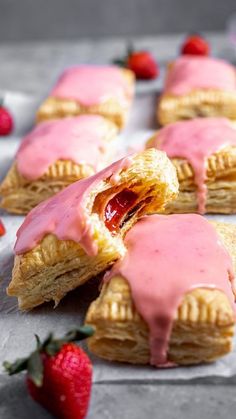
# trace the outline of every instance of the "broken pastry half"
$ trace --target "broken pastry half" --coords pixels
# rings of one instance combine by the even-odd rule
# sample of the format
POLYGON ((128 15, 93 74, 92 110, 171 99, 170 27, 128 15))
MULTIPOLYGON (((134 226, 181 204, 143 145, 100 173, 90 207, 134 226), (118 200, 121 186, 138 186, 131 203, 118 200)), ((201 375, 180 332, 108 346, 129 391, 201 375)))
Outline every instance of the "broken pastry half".
POLYGON ((236 130, 231 121, 224 118, 197 118, 187 121, 180 121, 171 124, 159 130, 147 143, 147 147, 153 147, 165 151, 176 167, 179 183, 179 196, 165 207, 165 213, 183 213, 198 212, 202 214, 207 213, 223 213, 227 214, 236 213, 236 130))
POLYGON ((190 56, 186 55, 179 58, 168 66, 166 80, 164 89, 159 101, 157 111, 158 122, 162 125, 166 125, 175 121, 185 119, 189 119, 197 117, 209 117, 222 116, 234 120, 236 119, 236 74, 235 67, 225 61, 210 57, 190 56))
POLYGON ((100 296, 90 305, 85 321, 95 329, 94 335, 88 339, 88 347, 94 354, 107 360, 141 364, 151 364, 157 367, 194 364, 213 361, 231 351, 234 332, 235 319, 234 286, 233 282, 236 265, 236 226, 218 223, 212 224, 203 217, 196 214, 181 214, 176 215, 153 215, 142 217, 128 232, 124 241, 127 251, 123 258, 117 262, 105 277, 100 296))
POLYGON ((81 65, 69 68, 63 73, 52 90, 48 98, 43 102, 38 111, 36 120, 40 121, 82 114, 98 114, 103 116, 115 123, 120 129, 125 125, 134 94, 134 75, 132 71, 114 66, 81 65))
POLYGON ((34 207, 41 202, 55 194, 70 184, 78 180, 92 175, 108 165, 110 162, 114 147, 111 143, 114 139, 117 133, 117 128, 113 123, 100 116, 94 115, 83 115, 76 117, 70 117, 59 120, 43 122, 34 128, 23 140, 12 165, 5 178, 0 186, 0 194, 1 198, 0 207, 10 212, 20 214, 26 214, 34 207))
POLYGON ((20 309, 30 309, 46 301, 54 300, 56 305, 65 294, 105 270, 125 253, 123 238, 124 234, 138 218, 144 214, 162 211, 164 205, 171 199, 175 198, 178 190, 178 183, 175 169, 165 153, 150 148, 144 152, 124 158, 91 177, 74 183, 50 199, 40 204, 30 212, 18 231, 15 249, 15 262, 11 281, 7 291, 8 295, 17 297, 20 309))

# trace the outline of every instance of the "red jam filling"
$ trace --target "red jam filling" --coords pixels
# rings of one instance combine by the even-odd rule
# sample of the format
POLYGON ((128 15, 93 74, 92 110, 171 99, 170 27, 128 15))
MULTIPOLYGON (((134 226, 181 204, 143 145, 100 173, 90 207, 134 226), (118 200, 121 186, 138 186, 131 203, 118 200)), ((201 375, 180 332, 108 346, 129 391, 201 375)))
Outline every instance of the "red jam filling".
POLYGON ((0 221, 0 236, 1 236, 5 235, 6 231, 4 226, 1 220, 0 221))
POLYGON ((137 195, 133 192, 127 189, 125 189, 113 197, 108 203, 105 208, 105 224, 108 229, 112 232, 117 232, 121 222, 123 218, 129 211, 134 205, 137 199, 137 195))

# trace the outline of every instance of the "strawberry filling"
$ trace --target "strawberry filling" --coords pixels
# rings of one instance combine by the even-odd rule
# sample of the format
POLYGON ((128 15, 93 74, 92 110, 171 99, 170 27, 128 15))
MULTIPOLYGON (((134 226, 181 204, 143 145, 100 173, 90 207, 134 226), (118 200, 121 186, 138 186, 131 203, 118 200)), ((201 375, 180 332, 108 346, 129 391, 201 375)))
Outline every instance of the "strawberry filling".
POLYGON ((105 208, 105 224, 108 229, 112 232, 117 232, 124 218, 127 214, 134 206, 137 200, 137 194, 127 189, 125 189, 119 193, 112 198, 107 204, 105 208))
POLYGON ((1 220, 0 221, 0 236, 1 236, 5 235, 6 231, 4 226, 1 220))

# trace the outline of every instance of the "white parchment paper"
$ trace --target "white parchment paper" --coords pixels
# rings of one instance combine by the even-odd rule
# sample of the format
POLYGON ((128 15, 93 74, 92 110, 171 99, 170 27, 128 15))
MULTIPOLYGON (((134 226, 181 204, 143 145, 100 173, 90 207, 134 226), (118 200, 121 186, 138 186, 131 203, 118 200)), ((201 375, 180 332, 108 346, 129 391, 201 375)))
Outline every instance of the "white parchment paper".
MULTIPOLYGON (((88 306, 98 293, 98 280, 92 281, 67 295, 56 309, 50 304, 38 308, 28 313, 22 313, 18 311, 16 299, 7 296, 5 289, 10 280, 13 263, 13 249, 16 231, 23 221, 23 217, 10 215, 0 211, 0 217, 6 226, 7 234, 0 239, 0 365, 4 359, 12 360, 24 355, 34 347, 33 335, 36 333, 43 338, 49 331, 53 331, 59 335, 62 334, 70 328, 82 324, 88 306)), ((208 381, 224 380, 228 382, 236 379, 236 349, 232 353, 213 364, 190 367, 181 367, 169 369, 156 369, 152 367, 134 366, 106 362, 92 356, 94 364, 94 383, 102 383, 143 382, 148 383, 162 381, 168 381, 172 382, 198 379, 208 381)), ((134 149, 138 149, 157 127, 155 120, 155 107, 158 93, 142 91, 136 98, 130 117, 129 123, 126 129, 117 140, 117 158, 134 149)), ((6 104, 13 113, 15 121, 15 131, 13 136, 5 138, 0 137, 0 180, 3 178, 9 166, 20 143, 21 138, 30 128, 34 122, 34 117, 40 98, 35 98, 16 93, 8 92, 5 97, 6 104)), ((213 216, 218 220, 236 223, 236 216, 213 216)), ((0 374, 4 373, 0 366, 0 374)))

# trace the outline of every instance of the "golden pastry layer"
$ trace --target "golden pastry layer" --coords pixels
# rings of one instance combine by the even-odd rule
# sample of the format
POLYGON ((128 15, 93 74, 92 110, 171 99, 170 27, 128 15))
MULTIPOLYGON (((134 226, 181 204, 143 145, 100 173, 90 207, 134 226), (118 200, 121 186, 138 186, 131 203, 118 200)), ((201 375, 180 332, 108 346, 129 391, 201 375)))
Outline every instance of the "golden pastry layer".
POLYGON ((121 170, 118 181, 114 183, 114 179, 104 177, 89 193, 84 211, 89 220, 92 230, 92 236, 98 250, 96 256, 89 256, 84 250, 79 243, 68 240, 60 240, 53 234, 48 234, 31 250, 16 256, 11 282, 7 290, 9 296, 17 296, 20 309, 28 310, 46 301, 54 300, 56 305, 65 294, 105 270, 118 259, 124 255, 125 250, 122 237, 139 216, 161 210, 168 201, 176 196, 178 188, 176 173, 174 168, 164 153, 151 149, 134 156, 130 166, 121 170), (119 223, 116 233, 109 231, 105 224, 104 207, 117 194, 127 190, 135 194, 137 198, 132 207, 124 214, 119 223))
MULTIPOLYGON (((11 213, 20 214, 26 214, 41 202, 51 197, 72 183, 79 180, 90 176, 95 173, 95 169, 91 165, 84 163, 79 164, 69 160, 58 160, 53 164, 52 164, 42 176, 35 180, 25 178, 18 170, 16 161, 14 162, 0 185, 0 207, 11 213)), ((110 143, 117 133, 117 127, 111 122, 104 119, 104 144, 110 143)), ((110 151, 105 154, 100 164, 101 168, 110 163, 111 157, 113 152, 113 148, 111 144, 110 151)), ((38 140, 40 142, 40 136, 38 140)))
MULTIPOLYGON (((186 293, 176 313, 169 344, 168 359, 173 362, 180 365, 187 365, 213 361, 226 354, 232 350, 232 339, 234 332, 235 316, 227 297, 222 291, 215 289, 198 288, 186 293)), ((128 283, 125 278, 115 275, 109 282, 104 283, 100 296, 90 305, 85 322, 95 328, 95 334, 87 340, 89 349, 96 355, 109 360, 141 364, 148 364, 150 360, 149 337, 148 327, 135 308, 128 283)), ((235 271, 236 269, 236 253, 235 248, 236 226, 219 223, 214 223, 218 233, 232 257, 235 271)))
POLYGON ((178 121, 178 120, 191 119, 198 117, 212 117, 223 116, 236 121, 236 93, 211 89, 196 89, 186 94, 180 96, 164 93, 160 97, 157 108, 157 116, 158 122, 162 125, 166 125, 170 123, 178 121))
MULTIPOLYGON (((41 105, 37 113, 37 122, 53 119, 63 118, 69 116, 75 116, 83 114, 97 114, 102 116, 110 120, 117 125, 119 129, 122 129, 126 123, 128 116, 129 111, 131 104, 131 98, 128 100, 126 105, 115 98, 116 97, 105 100, 104 102, 97 105, 85 106, 77 101, 72 99, 61 98, 49 96, 41 105)), ((120 69, 124 78, 128 81, 131 90, 135 89, 134 88, 135 77, 133 72, 127 69, 120 69)))

